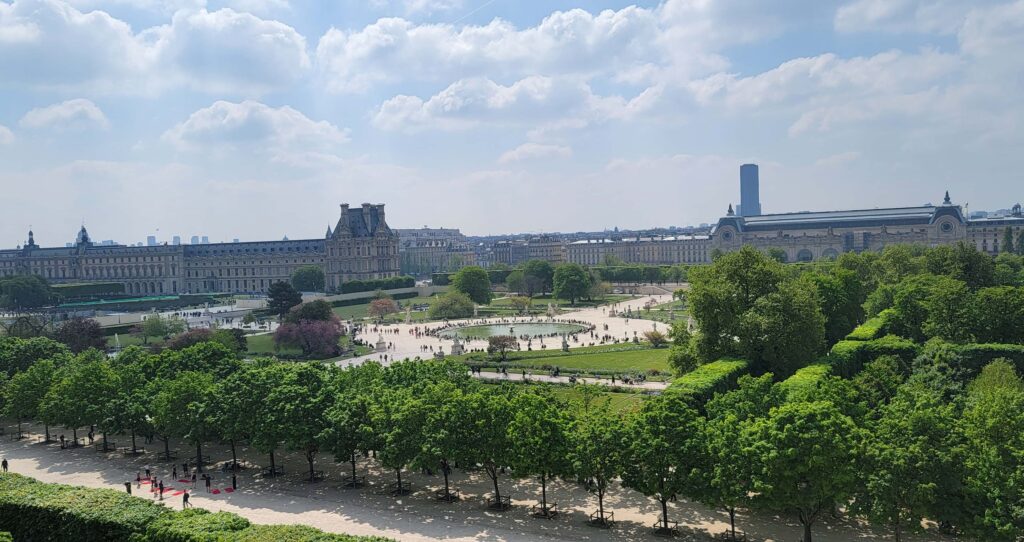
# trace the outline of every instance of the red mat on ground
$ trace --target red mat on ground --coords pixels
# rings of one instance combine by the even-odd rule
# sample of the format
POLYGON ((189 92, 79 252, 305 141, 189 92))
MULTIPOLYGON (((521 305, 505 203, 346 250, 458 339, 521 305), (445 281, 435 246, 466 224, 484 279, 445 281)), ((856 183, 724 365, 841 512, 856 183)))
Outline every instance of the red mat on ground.
POLYGON ((151 483, 151 481, 149 480, 143 480, 139 483, 143 484, 147 484, 147 485, 151 483))
POLYGON ((225 488, 223 492, 230 493, 234 492, 234 489, 232 488, 225 488))
POLYGON ((218 489, 212 489, 211 493, 217 495, 215 494, 219 494, 222 492, 218 489))
POLYGON ((179 479, 178 482, 181 483, 191 483, 191 480, 187 479, 179 479))
POLYGON ((171 495, 174 496, 179 496, 185 493, 185 491, 183 490, 177 490, 171 495))

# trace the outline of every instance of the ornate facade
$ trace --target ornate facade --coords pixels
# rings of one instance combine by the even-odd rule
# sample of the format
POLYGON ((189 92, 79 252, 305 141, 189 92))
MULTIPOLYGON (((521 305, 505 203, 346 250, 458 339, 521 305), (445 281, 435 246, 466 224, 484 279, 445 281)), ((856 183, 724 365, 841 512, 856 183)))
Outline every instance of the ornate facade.
POLYGON ((351 209, 343 203, 339 221, 334 229, 329 228, 324 239, 291 240, 259 242, 148 246, 98 245, 92 242, 85 227, 81 228, 72 247, 63 248, 43 248, 37 245, 32 232, 24 246, 14 250, 0 250, 0 276, 36 274, 54 283, 111 282, 125 284, 125 293, 145 295, 221 292, 240 293, 264 293, 272 282, 287 280, 298 267, 313 265, 323 268, 328 290, 337 290, 342 282, 393 277, 399 275, 398 236, 387 226, 383 205, 364 204, 360 209, 351 209))

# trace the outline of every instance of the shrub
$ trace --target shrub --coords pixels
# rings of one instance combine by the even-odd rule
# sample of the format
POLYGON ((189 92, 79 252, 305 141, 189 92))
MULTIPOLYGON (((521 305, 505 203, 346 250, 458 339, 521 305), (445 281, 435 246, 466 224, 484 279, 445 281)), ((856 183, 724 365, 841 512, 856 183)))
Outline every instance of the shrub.
POLYGON ((837 343, 832 347, 827 359, 828 363, 833 366, 833 373, 844 378, 849 378, 859 373, 865 364, 883 355, 892 355, 900 358, 905 364, 910 365, 919 352, 919 345, 907 339, 892 335, 888 335, 879 339, 864 341, 845 340, 837 343))
POLYGON ((827 376, 831 374, 833 368, 829 363, 820 362, 800 369, 793 375, 778 384, 778 386, 785 398, 790 401, 797 401, 807 396, 818 384, 822 380, 827 376))
POLYGON ((368 291, 397 289, 402 288, 409 288, 415 286, 415 278, 408 276, 401 276, 388 278, 362 281, 358 280, 349 281, 342 284, 340 290, 341 293, 351 293, 368 291))
POLYGON ((172 514, 167 514, 156 521, 146 530, 146 541, 151 542, 214 542, 227 539, 225 533, 236 533, 250 527, 250 522, 244 518, 231 513, 223 512, 211 513, 206 510, 193 508, 172 514))
POLYGON ((845 338, 846 340, 867 341, 880 338, 887 330, 888 320, 892 313, 892 309, 886 309, 873 318, 871 318, 856 328, 845 338))
POLYGON ((468 296, 459 292, 449 292, 436 300, 430 307, 428 314, 431 319, 454 319, 471 317, 473 314, 474 305, 468 296))
POLYGON ((734 387, 738 378, 749 371, 749 364, 746 360, 736 359, 724 359, 703 365, 691 372, 674 380, 665 393, 682 393, 690 396, 689 403, 701 407, 717 393, 725 392, 734 387))

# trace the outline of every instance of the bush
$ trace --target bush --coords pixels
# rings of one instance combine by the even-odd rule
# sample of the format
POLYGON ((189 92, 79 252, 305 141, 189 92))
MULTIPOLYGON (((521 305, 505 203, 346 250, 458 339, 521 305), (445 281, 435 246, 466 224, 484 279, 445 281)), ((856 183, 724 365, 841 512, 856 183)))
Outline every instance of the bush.
POLYGON ((817 387, 818 383, 831 373, 833 368, 829 363, 820 362, 800 369, 793 375, 778 384, 778 386, 786 400, 793 401, 798 401, 808 396, 809 393, 817 387))
POLYGON ((206 510, 193 508, 166 515, 154 522, 146 531, 146 539, 150 542, 182 542, 205 541, 214 542, 226 539, 224 534, 242 531, 250 527, 250 522, 244 518, 231 513, 223 512, 211 513, 206 510))
MULTIPOLYGON (((337 307, 361 305, 367 304, 370 298, 363 298, 331 301, 330 303, 332 307, 337 307)), ((407 293, 402 293, 390 295, 391 298, 395 300, 410 299, 420 296, 418 292, 405 292, 407 293)))
POLYGON ((892 335, 888 335, 879 339, 867 341, 844 340, 837 343, 832 347, 827 359, 828 363, 833 366, 833 373, 848 379, 860 372, 865 364, 883 355, 892 355, 900 358, 906 365, 910 365, 919 352, 919 345, 907 339, 892 335))
POLYGON ((397 289, 400 288, 409 288, 415 286, 415 279, 409 276, 396 277, 381 279, 363 281, 357 280, 349 281, 342 284, 340 290, 341 293, 351 293, 368 291, 397 289))
POLYGON ((665 393, 682 393, 690 396, 689 402, 693 405, 701 407, 717 393, 723 393, 734 387, 739 377, 748 372, 749 364, 746 360, 736 359, 724 359, 703 365, 691 372, 674 380, 665 393))
POLYGON ((123 294, 125 291, 124 283, 108 282, 106 283, 63 284, 52 286, 52 291, 63 299, 68 299, 106 295, 116 295, 123 294))
POLYGON ((881 337, 887 330, 888 320, 892 313, 892 309, 886 309, 877 315, 854 329, 844 340, 867 341, 877 339, 881 337))
MULTIPOLYGON (((508 276, 514 270, 506 269, 491 269, 486 271, 491 284, 494 285, 506 283, 508 276)), ((434 286, 444 286, 451 285, 454 273, 439 272, 441 273, 431 273, 431 281, 434 286)))
POLYGON ((467 318, 473 316, 474 305, 471 299, 465 294, 458 292, 450 292, 438 298, 435 302, 431 304, 428 314, 431 319, 452 319, 467 318))
POLYGON ((934 358, 933 352, 935 348, 950 349, 956 354, 949 357, 948 362, 960 379, 967 381, 971 380, 980 374, 982 369, 994 360, 1002 358, 1012 364, 1019 373, 1024 374, 1024 345, 1010 344, 996 344, 992 343, 959 345, 943 342, 929 342, 924 349, 924 356, 934 358))

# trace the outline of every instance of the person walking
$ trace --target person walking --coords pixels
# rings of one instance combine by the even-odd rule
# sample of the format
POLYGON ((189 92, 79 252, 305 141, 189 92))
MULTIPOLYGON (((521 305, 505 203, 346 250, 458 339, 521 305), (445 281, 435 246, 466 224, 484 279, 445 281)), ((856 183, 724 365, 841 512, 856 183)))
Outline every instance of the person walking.
POLYGON ((177 469, 175 465, 173 468, 172 466, 172 479, 174 480, 178 480, 177 469))
POLYGON ((209 474, 205 474, 204 476, 205 480, 205 488, 207 493, 211 493, 211 484, 212 480, 210 475, 209 474))
POLYGON ((190 498, 188 490, 185 490, 182 496, 182 503, 183 509, 188 508, 192 506, 189 502, 190 498))
POLYGON ((232 473, 232 488, 233 490, 237 490, 237 477, 235 473, 232 473))
POLYGON ((7 473, 9 469, 9 463, 7 459, 3 458, 1 463, 0 461, 0 467, 2 467, 2 472, 7 473))
POLYGON ((163 501, 164 485, 164 484, 162 480, 159 483, 159 500, 163 501))
POLYGON ((124 484, 126 491, 127 495, 132 495, 131 482, 127 480, 124 484))
POLYGON ((193 471, 191 476, 191 480, 192 488, 195 489, 197 484, 197 475, 195 471, 193 471))
POLYGON ((147 465, 144 467, 145 477, 148 480, 152 479, 151 478, 151 471, 150 467, 147 465))

